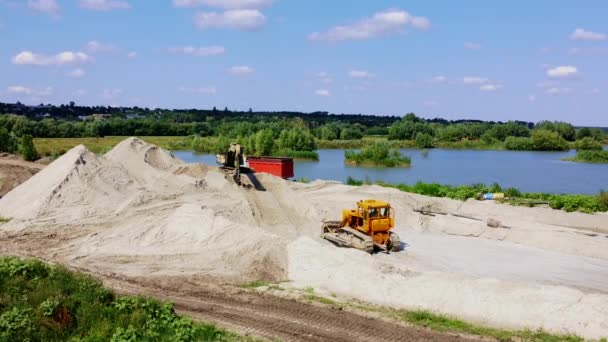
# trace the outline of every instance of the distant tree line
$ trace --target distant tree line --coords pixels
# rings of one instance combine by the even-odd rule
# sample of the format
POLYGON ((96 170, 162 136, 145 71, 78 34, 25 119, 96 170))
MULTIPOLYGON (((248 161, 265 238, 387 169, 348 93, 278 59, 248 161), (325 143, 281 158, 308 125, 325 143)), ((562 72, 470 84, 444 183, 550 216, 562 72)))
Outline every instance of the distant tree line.
POLYGON ((55 106, 50 105, 28 106, 18 103, 14 104, 0 103, 0 129, 5 129, 15 140, 28 135, 33 137, 48 138, 100 137, 109 136, 169 136, 220 137, 222 141, 237 140, 245 144, 258 155, 281 150, 300 151, 311 151, 316 149, 316 140, 331 141, 335 140, 355 141, 367 136, 383 136, 391 140, 403 140, 412 141, 420 148, 431 148, 457 142, 474 142, 490 146, 498 146, 513 150, 565 150, 572 147, 585 149, 590 145, 594 150, 606 140, 606 135, 600 128, 576 128, 570 123, 544 121, 536 124, 522 121, 496 122, 492 121, 468 120, 423 119, 411 113, 402 117, 353 114, 330 114, 326 112, 303 113, 299 112, 264 112, 219 110, 215 108, 209 110, 189 109, 153 109, 134 107, 78 106, 72 102, 67 105, 55 106))

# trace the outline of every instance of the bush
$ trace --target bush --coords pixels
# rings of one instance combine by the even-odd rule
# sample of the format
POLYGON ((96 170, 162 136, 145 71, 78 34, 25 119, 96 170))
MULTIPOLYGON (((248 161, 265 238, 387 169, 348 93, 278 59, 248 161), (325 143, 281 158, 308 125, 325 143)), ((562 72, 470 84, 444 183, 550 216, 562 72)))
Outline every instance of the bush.
POLYGON ((33 137, 30 135, 25 135, 21 137, 19 147, 19 152, 25 160, 29 161, 33 161, 39 159, 39 155, 34 145, 33 141, 33 137))
POLYGON ((527 151, 534 150, 534 147, 531 139, 530 138, 520 137, 508 137, 505 141, 505 148, 509 150, 520 151, 527 151))
POLYGON ((51 266, 36 260, 7 257, 0 257, 0 341, 196 341, 237 340, 238 336, 234 335, 208 324, 197 324, 176 314, 172 305, 141 297, 122 297, 118 299, 99 282, 88 276, 71 272, 61 267, 51 266))
POLYGON ((567 143, 558 132, 554 132, 546 130, 535 130, 532 134, 531 138, 534 150, 541 151, 566 151, 570 149, 567 143))
POLYGON ((17 152, 17 140, 14 134, 9 133, 7 129, 5 128, 0 128, 0 152, 4 152, 13 153, 17 152))
POLYGON ((428 148, 433 148, 433 137, 429 134, 418 132, 416 136, 416 146, 421 149, 428 148))
POLYGON ((579 151, 594 150, 599 151, 603 150, 603 146, 602 144, 591 137, 584 137, 583 139, 577 140, 575 144, 575 148, 579 151))
POLYGON ((388 143, 384 142, 377 142, 372 145, 364 148, 359 152, 357 152, 350 150, 345 151, 345 162, 357 165, 369 165, 390 167, 405 166, 409 166, 411 163, 411 158, 404 156, 397 150, 391 149, 388 143))
POLYGON ((577 152, 576 156, 572 158, 566 158, 566 160, 589 163, 608 163, 608 151, 601 150, 603 151, 581 151, 577 152))

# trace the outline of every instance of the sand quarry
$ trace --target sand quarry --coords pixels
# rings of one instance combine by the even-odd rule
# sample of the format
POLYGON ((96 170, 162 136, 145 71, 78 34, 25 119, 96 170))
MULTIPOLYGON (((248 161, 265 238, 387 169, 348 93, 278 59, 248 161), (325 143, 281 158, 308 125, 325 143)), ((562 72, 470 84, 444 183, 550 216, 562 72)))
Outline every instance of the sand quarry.
POLYGON ((138 277, 204 276, 236 282, 260 279, 281 281, 298 288, 313 287, 319 292, 397 308, 426 309, 483 324, 507 328, 542 328, 555 333, 572 333, 592 339, 608 336, 608 216, 567 213, 544 208, 524 208, 472 200, 465 202, 421 196, 375 186, 353 187, 334 182, 317 181, 305 185, 259 173, 258 178, 267 190, 263 192, 238 187, 214 166, 188 164, 173 157, 171 153, 135 138, 128 138, 102 157, 80 146, 74 148, 0 199, 0 216, 13 219, 0 227, 0 231, 27 235, 46 234, 56 240, 45 256, 52 260, 91 271, 103 271, 138 277), (370 255, 355 250, 338 248, 319 238, 321 221, 338 219, 342 209, 352 207, 357 200, 367 198, 388 199, 396 210, 397 231, 405 249, 400 253, 370 255), (450 215, 424 215, 414 211, 422 208, 478 218, 474 219, 450 215), (507 228, 489 228, 486 223, 487 218, 499 219, 507 228))

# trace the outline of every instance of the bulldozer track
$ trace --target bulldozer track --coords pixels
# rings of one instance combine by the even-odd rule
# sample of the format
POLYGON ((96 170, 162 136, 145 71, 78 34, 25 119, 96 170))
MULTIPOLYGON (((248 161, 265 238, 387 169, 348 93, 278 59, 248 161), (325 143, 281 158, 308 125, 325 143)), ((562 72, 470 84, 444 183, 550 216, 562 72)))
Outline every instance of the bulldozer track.
POLYGON ((436 332, 417 327, 413 327, 390 321, 365 316, 331 307, 319 306, 257 292, 219 287, 215 289, 204 287, 181 289, 174 289, 156 284, 147 284, 147 280, 122 280, 106 277, 105 281, 120 294, 131 295, 148 295, 174 303, 176 311, 197 320, 213 322, 223 327, 241 334, 273 340, 278 339, 282 341, 436 341, 465 341, 469 338, 456 335, 436 332))

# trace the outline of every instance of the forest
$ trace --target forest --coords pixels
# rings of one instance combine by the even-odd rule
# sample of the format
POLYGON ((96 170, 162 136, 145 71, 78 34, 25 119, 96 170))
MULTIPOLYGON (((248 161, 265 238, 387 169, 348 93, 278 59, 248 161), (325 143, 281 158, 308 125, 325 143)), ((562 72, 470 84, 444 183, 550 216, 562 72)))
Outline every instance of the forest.
POLYGON ((255 155, 279 154, 314 159, 316 148, 360 148, 376 144, 377 139, 387 140, 391 147, 446 148, 467 148, 554 151, 563 151, 573 148, 581 150, 599 150, 607 141, 606 131, 600 128, 578 127, 566 122, 543 121, 538 123, 519 121, 500 122, 475 120, 448 120, 440 118, 424 119, 411 112, 402 117, 377 115, 286 112, 266 112, 218 110, 180 109, 154 109, 131 107, 78 106, 72 102, 66 105, 55 106, 51 105, 28 106, 18 103, 14 104, 0 103, 0 151, 15 152, 29 150, 30 138, 75 138, 117 136, 176 136, 189 137, 189 148, 202 151, 220 151, 232 141, 237 141, 248 146, 249 153, 255 155))

